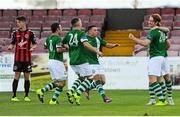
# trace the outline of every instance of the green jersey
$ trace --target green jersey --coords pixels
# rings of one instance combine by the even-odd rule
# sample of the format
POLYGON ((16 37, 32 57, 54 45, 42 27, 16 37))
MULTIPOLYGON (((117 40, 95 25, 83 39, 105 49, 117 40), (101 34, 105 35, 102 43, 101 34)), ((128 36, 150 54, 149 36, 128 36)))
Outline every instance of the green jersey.
MULTIPOLYGON (((104 40, 98 37, 94 37, 88 36, 87 35, 88 41, 91 45, 99 50, 100 48, 100 46, 106 46, 107 42, 104 40)), ((89 50, 88 54, 87 52, 88 60, 89 64, 99 64, 98 57, 98 55, 96 53, 89 50)))
POLYGON ((79 65, 85 63, 87 63, 88 62, 86 54, 87 53, 87 49, 83 46, 83 42, 84 42, 88 41, 85 35, 86 35, 86 33, 80 30, 78 30, 74 29, 74 30, 69 31, 64 38, 63 41, 64 44, 68 44, 69 46, 69 51, 70 65, 79 65))
POLYGON ((150 58, 157 56, 162 56, 166 57, 167 55, 167 41, 166 43, 167 39, 167 35, 165 33, 158 29, 154 29, 150 31, 147 37, 147 39, 149 39, 151 41, 149 50, 150 58))
POLYGON ((61 43, 62 40, 59 36, 55 35, 49 35, 46 40, 45 45, 48 49, 49 51, 49 59, 55 59, 53 60, 63 61, 63 53, 58 53, 56 49, 61 47, 60 43, 61 43))

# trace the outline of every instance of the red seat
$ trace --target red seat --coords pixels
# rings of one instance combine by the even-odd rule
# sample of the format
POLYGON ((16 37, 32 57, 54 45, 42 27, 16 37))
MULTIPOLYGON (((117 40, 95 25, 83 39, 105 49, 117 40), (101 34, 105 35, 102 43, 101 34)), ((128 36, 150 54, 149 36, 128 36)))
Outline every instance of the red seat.
POLYGON ((12 16, 16 17, 17 15, 17 10, 4 10, 3 12, 3 16, 12 16))
POLYGON ((161 26, 163 26, 169 28, 171 30, 173 25, 173 21, 169 20, 166 20, 161 22, 161 26))
POLYGON ((85 22, 89 22, 90 20, 90 16, 86 16, 82 15, 77 17, 81 19, 81 20, 85 22))
POLYGON ((93 15, 97 15, 104 16, 105 18, 106 14, 106 10, 104 9, 93 9, 92 14, 93 15))
POLYGON ((156 13, 160 14, 160 9, 156 8, 152 9, 147 9, 146 12, 147 15, 151 15, 156 13))
POLYGON ((9 22, 0 22, 0 32, 3 31, 10 31, 11 27, 11 23, 9 22))
POLYGON ((65 9, 63 12, 63 16, 77 16, 77 11, 74 9, 65 9))
POLYGON ((90 22, 97 22, 104 23, 104 17, 102 16, 91 16, 90 18, 90 22))
POLYGON ((179 21, 175 21, 173 24, 173 29, 180 29, 180 19, 179 21))
POLYGON ((67 33, 69 31, 62 31, 60 35, 62 37, 64 37, 67 33))
POLYGON ((134 56, 140 57, 143 57, 148 55, 148 52, 146 51, 142 51, 138 53, 134 56))
POLYGON ((49 22, 51 21, 47 22, 46 22, 42 24, 42 30, 45 31, 51 31, 51 25, 55 22, 49 22))
POLYGON ((176 16, 179 15, 180 15, 180 8, 176 9, 176 16))
POLYGON ((48 34, 49 35, 53 33, 50 31, 45 31, 41 32, 41 38, 47 38, 48 34))
POLYGON ((164 21, 168 20, 169 21, 173 21, 174 17, 175 16, 171 15, 165 14, 167 15, 162 15, 162 21, 164 21))
POLYGON ((42 16, 32 16, 29 18, 30 22, 37 22, 35 21, 39 22, 42 21, 40 22, 44 22, 44 17, 42 16))
POLYGON ((150 16, 151 15, 145 15, 144 17, 144 21, 148 21, 150 16))
POLYGON ((167 14, 172 15, 176 14, 175 13, 175 9, 171 8, 163 8, 165 9, 161 9, 161 15, 167 14))
POLYGON ((60 18, 60 22, 65 22, 63 21, 68 22, 70 23, 71 21, 75 16, 63 16, 60 18))
POLYGON ((59 22, 60 20, 60 16, 45 16, 44 18, 45 22, 59 22))
POLYGON ((142 24, 143 30, 149 30, 150 28, 148 25, 148 21, 144 21, 142 24))
POLYGON ((10 36, 10 32, 8 31, 0 31, 0 38, 9 38, 10 36))
POLYGON ((15 22, 15 17, 13 16, 2 16, 4 17, 0 17, 0 22, 15 22))
POLYGON ((28 24, 28 28, 35 31, 41 31, 42 26, 42 22, 40 22, 34 21, 36 22, 31 22, 28 24))
POLYGON ((0 11, 0 17, 4 16, 3 15, 3 11, 1 9, 0 11))
POLYGON ((33 16, 47 16, 47 10, 33 10, 33 16))
POLYGON ((175 21, 180 21, 180 14, 176 16, 174 18, 175 21))
POLYGON ((30 10, 19 10, 18 12, 18 16, 22 16, 31 17, 32 15, 32 11, 30 10))
POLYGON ((180 36, 180 30, 172 30, 171 33, 171 37, 175 37, 180 36))
POLYGON ((82 15, 89 16, 91 15, 91 10, 87 9, 82 9, 78 10, 78 16, 82 15))
POLYGON ((171 43, 172 44, 180 44, 180 36, 179 39, 175 39, 171 38, 170 40, 172 41, 170 41, 171 43))
POLYGON ((50 9, 48 12, 48 16, 62 16, 62 11, 58 9, 50 9))
POLYGON ((33 32, 37 39, 40 39, 40 31, 33 31, 33 32))
POLYGON ((178 44, 171 44, 170 49, 169 47, 169 51, 180 51, 180 45, 178 44))
POLYGON ((70 30, 71 26, 71 24, 67 21, 68 22, 65 21, 60 23, 62 25, 62 29, 66 31, 69 30, 70 30))
POLYGON ((178 56, 178 51, 168 51, 168 56, 178 56))

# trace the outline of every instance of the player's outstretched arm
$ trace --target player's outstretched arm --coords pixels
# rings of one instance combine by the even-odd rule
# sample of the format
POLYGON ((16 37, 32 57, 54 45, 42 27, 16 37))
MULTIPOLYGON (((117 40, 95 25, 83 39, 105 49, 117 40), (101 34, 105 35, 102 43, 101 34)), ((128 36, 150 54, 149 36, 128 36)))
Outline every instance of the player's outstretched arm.
POLYGON ((105 47, 110 48, 112 48, 120 46, 120 44, 116 43, 115 44, 111 43, 107 43, 105 47))
POLYGON ((87 42, 83 42, 84 47, 85 47, 91 51, 96 53, 100 56, 103 56, 103 53, 101 52, 96 48, 91 45, 87 42))
POLYGON ((140 52, 148 49, 148 47, 144 47, 139 49, 134 50, 134 54, 136 54, 140 52))
POLYGON ((151 41, 147 39, 142 40, 138 38, 137 38, 132 34, 130 32, 129 36, 129 40, 130 39, 136 42, 136 43, 146 47, 151 43, 151 41))

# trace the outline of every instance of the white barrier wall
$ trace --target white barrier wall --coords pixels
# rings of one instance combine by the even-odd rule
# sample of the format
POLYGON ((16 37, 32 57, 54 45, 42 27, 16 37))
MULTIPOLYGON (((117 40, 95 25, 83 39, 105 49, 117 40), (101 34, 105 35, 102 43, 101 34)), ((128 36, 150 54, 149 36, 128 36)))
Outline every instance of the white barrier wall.
MULTIPOLYGON (((147 68, 148 58, 146 57, 102 57, 104 58, 100 58, 101 64, 104 68, 106 73, 106 83, 104 86, 105 89, 147 89, 148 87, 148 81, 147 68)), ((173 77, 174 78, 180 74, 180 57, 172 57, 168 58, 171 68, 171 73, 173 77), (178 67, 179 65, 179 69, 178 67)), ((69 78, 68 79, 68 88, 70 88, 71 87, 73 82, 77 77, 74 73, 71 68, 69 68, 68 73, 69 78)), ((180 84, 172 87, 174 87, 176 89, 180 89, 180 84)), ((178 80, 178 77, 175 79, 178 80)))

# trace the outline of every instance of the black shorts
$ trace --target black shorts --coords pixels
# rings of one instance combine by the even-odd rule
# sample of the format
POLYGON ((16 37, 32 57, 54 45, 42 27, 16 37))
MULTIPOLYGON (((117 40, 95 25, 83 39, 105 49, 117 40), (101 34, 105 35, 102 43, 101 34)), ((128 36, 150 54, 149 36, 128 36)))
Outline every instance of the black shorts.
POLYGON ((15 62, 13 67, 13 71, 16 72, 32 72, 32 70, 31 63, 27 62, 15 62))

